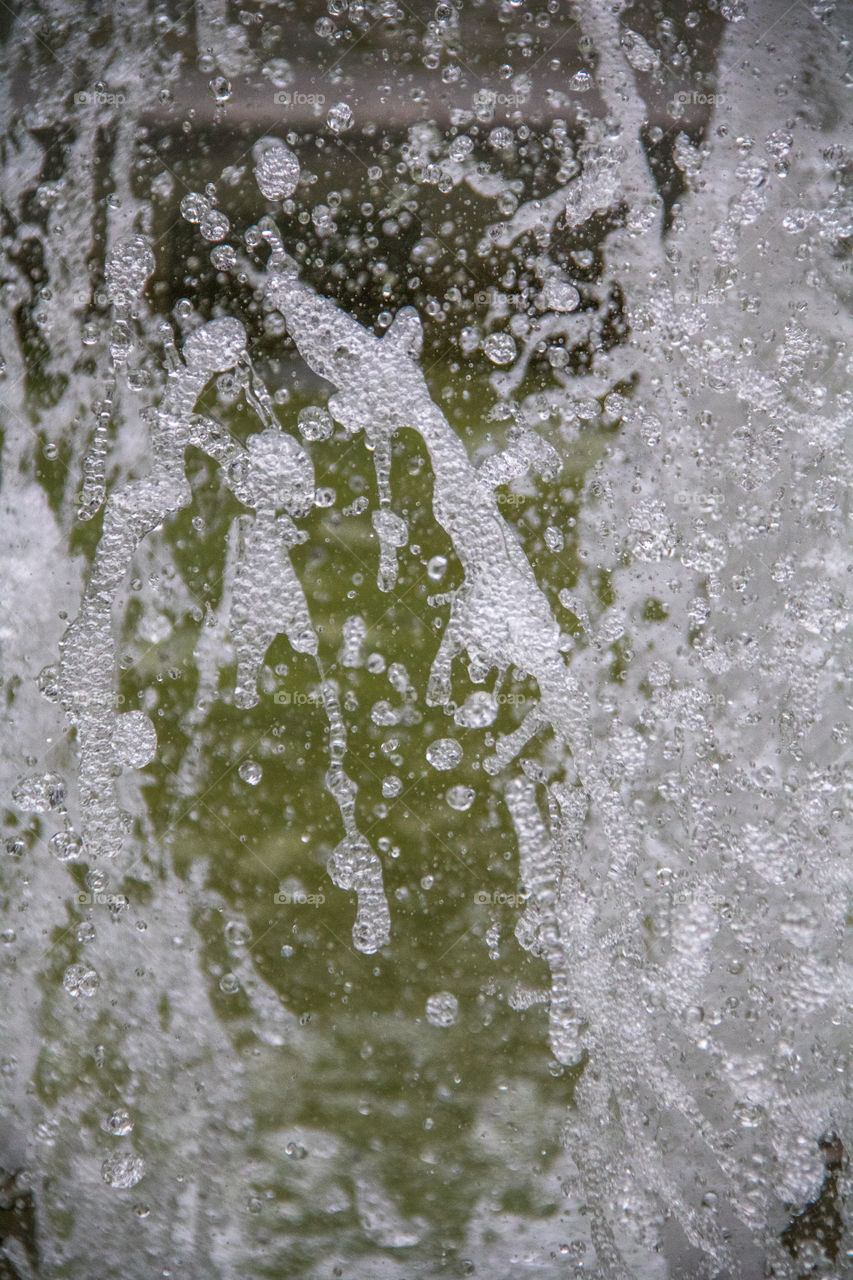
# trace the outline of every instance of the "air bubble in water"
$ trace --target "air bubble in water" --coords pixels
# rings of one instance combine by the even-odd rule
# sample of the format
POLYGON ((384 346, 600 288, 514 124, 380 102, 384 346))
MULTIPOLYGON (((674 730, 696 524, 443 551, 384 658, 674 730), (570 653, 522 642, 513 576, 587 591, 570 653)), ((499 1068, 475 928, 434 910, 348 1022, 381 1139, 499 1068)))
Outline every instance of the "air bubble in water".
POLYGON ((342 628, 342 646, 340 659, 342 667, 349 668, 356 668, 362 666, 363 660, 362 648, 367 630, 364 620, 358 614, 345 618, 342 628))
POLYGON ((580 303, 580 295, 577 289, 570 283, 556 278, 551 278, 546 281, 543 288, 541 301, 548 309, 563 313, 569 313, 575 311, 580 303))
POLYGON ((248 760, 241 763, 238 768, 238 774, 243 781, 252 786, 257 786, 261 781, 263 774, 262 766, 256 762, 248 760))
POLYGON ((466 135, 461 135, 453 140, 450 146, 449 151, 450 158, 457 162, 463 161, 473 150, 474 144, 471 138, 466 135))
POLYGON ((429 577, 434 581, 439 581, 443 576, 447 568, 448 561, 446 557, 441 555, 436 555, 430 559, 427 565, 427 572, 429 577))
POLYGON ((300 178, 300 166, 296 155, 286 146, 278 140, 265 144, 263 140, 258 147, 258 152, 254 169, 255 178, 259 189, 265 198, 272 201, 285 199, 292 195, 296 189, 300 178))
POLYGON ((211 250, 211 262, 218 270, 223 271, 233 270, 237 263, 237 255, 235 249, 230 245, 218 245, 211 250))
POLYGON ((209 86, 210 90, 217 102, 222 103, 226 102, 232 97, 232 88, 228 79, 223 76, 217 76, 209 82, 209 86))
POLYGON ((242 324, 234 318, 226 317, 211 321, 190 334, 183 345, 183 354, 188 366, 193 371, 201 374, 227 371, 238 362, 246 347, 246 332, 242 324))
POLYGON ((155 758, 157 747, 156 731, 152 721, 146 714, 140 711, 130 711, 116 716, 113 734, 113 745, 116 756, 124 764, 131 768, 143 768, 155 758))
POLYGON ((141 294, 148 279, 155 269, 155 260, 150 241, 142 235, 123 238, 116 244, 107 261, 105 274, 108 295, 113 301, 120 302, 127 301, 141 294))
POLYGON ((38 674, 38 686, 41 693, 48 701, 57 702, 60 696, 59 675, 59 670, 57 666, 51 665, 43 668, 38 674))
POLYGON ((352 126, 354 118, 352 110, 349 105, 343 102, 339 102, 332 107, 327 115, 327 122, 329 127, 334 133, 339 134, 344 132, 352 126))
POLYGON ((514 136, 512 130, 504 126, 500 126, 491 130, 489 137, 489 142, 491 146, 498 150, 505 150, 513 146, 514 136))
POLYGON ((180 211, 184 219, 191 223, 199 223, 209 208, 209 202, 202 194, 195 192, 190 192, 181 200, 180 211))
POLYGON ((230 947, 240 948, 246 946, 251 939, 251 930, 245 922, 235 920, 227 923, 225 929, 225 933, 226 941, 230 947))
POLYGON ((437 740, 430 744, 426 751, 426 758, 429 764, 438 771, 447 771, 458 765, 463 757, 463 749, 457 740, 452 738, 444 738, 437 740))
POLYGON ((145 1167, 143 1158, 136 1154, 113 1155, 104 1160, 101 1166, 101 1176, 104 1182, 109 1186, 116 1189, 125 1189, 130 1188, 138 1184, 144 1175, 145 1167))
POLYGON ((54 773, 43 774, 21 778, 12 792, 12 798, 17 805, 28 812, 39 813, 61 808, 65 801, 65 785, 60 776, 54 773))
POLYGON ((461 727, 468 728, 483 728, 493 723, 496 718, 498 710, 498 705, 494 695, 486 691, 478 690, 469 694, 464 703, 454 714, 454 722, 461 727))
POLYGON ((511 363, 515 357, 517 352, 516 344, 511 335, 504 333, 496 333, 490 335, 483 343, 483 351, 493 363, 503 365, 511 363))
POLYGON ((83 854, 83 842, 77 834, 69 830, 63 830, 52 836, 48 842, 49 847, 56 858, 64 862, 77 860, 83 854))
POLYGON ((458 1000, 451 992, 443 991, 430 996, 426 1003, 426 1018, 433 1026, 445 1028, 455 1025, 458 1014, 458 1000))
POLYGON ((320 406, 307 406, 298 413, 298 428, 303 438, 310 442, 328 439, 333 433, 334 428, 332 420, 327 410, 320 406))
POLYGON ((212 243, 223 241, 230 232, 230 223, 228 217, 220 211, 215 209, 209 209, 200 220, 199 228, 203 238, 212 243))
POLYGON ((476 797, 476 791, 472 788, 461 784, 450 787, 445 794, 445 798, 448 806, 457 811, 464 812, 470 809, 476 797))
POLYGON ((75 999, 81 997, 91 998, 97 992, 100 982, 97 972, 93 969, 81 964, 74 964, 67 967, 63 976, 63 986, 66 992, 75 999))
POLYGON ((118 1108, 111 1113, 104 1123, 104 1129, 112 1135, 118 1137, 125 1136, 132 1132, 134 1126, 133 1121, 128 1111, 123 1108, 118 1108))
MULTIPOLYGON (((314 469, 309 455, 294 437, 272 428, 250 436, 248 443, 249 459, 240 480, 247 490, 242 499, 259 510, 283 508, 293 515, 304 516, 310 511, 314 500, 314 469)), ((309 629, 302 639, 294 636, 291 641, 302 652, 313 652, 317 640, 309 629)))
POLYGON ((660 58, 656 51, 636 32, 625 29, 622 38, 622 46, 625 58, 636 72, 648 73, 657 69, 660 64, 660 58))

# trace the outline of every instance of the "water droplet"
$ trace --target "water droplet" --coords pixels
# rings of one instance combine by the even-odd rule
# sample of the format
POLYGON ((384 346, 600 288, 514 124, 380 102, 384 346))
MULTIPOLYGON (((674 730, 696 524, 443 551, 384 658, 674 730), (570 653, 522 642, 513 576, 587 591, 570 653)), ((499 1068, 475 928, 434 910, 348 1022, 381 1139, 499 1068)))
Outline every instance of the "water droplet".
POLYGON ((457 740, 452 738, 443 738, 435 741, 429 745, 426 751, 426 758, 429 764, 437 770, 442 771, 450 770, 460 763, 463 757, 463 749, 457 740))
POLYGON ((223 271, 233 270, 237 264, 237 257, 236 250, 230 245, 218 245, 211 250, 211 262, 218 270, 223 271))
POLYGON ((329 127, 334 133, 339 134, 343 133, 352 126, 354 118, 352 110, 349 105, 343 102, 339 102, 332 107, 327 115, 327 122, 329 127))
POLYGON ((455 785, 447 790, 445 797, 447 804, 453 809, 462 812, 467 811, 472 805, 477 794, 473 788, 463 785, 455 785))
POLYGON ((330 438, 333 433, 334 425, 328 411, 320 406, 307 406, 298 413, 298 429, 305 440, 313 442, 330 438))
POLYGON ((230 921, 226 924, 225 931, 226 940, 229 946, 233 948, 241 948, 246 946, 251 939, 251 929, 245 922, 239 921, 230 921))
POLYGON ((437 1027, 446 1028, 454 1025, 458 1015, 458 1000, 451 992, 443 991, 430 996, 426 1003, 426 1017, 431 1024, 437 1027))
POLYGON ((248 785, 257 786, 260 782, 263 775, 263 770, 261 765, 253 761, 249 760, 241 763, 237 770, 239 775, 248 785))
POLYGON ((217 76, 209 82, 209 87, 217 102, 223 103, 229 100, 232 94, 232 88, 228 79, 223 76, 217 76))
POLYGON ((115 246, 108 259, 105 273, 108 297, 115 302, 128 301, 141 294, 148 279, 154 271, 156 265, 152 245, 146 237, 138 235, 121 239, 115 246))
POLYGON ((571 78, 568 86, 571 91, 577 93, 584 93, 590 91, 593 86, 593 79, 589 72, 582 70, 578 70, 571 78))
POLYGON ((515 358, 517 350, 515 342, 511 335, 504 333, 493 333, 483 343, 483 351, 493 363, 503 365, 511 363, 515 358))
POLYGON ((153 722, 143 711, 130 711, 116 716, 113 733, 113 748, 117 758, 124 764, 132 768, 144 768, 156 757, 157 745, 156 731, 153 722))
POLYGON ((41 693, 48 701, 57 702, 60 696, 59 675, 58 667, 51 665, 43 668, 40 672, 38 678, 38 686, 41 693))
POLYGON ((267 199, 273 201, 285 199, 292 195, 296 189, 300 176, 300 166, 297 157, 291 150, 278 140, 263 140, 258 145, 254 171, 256 181, 262 195, 267 199))
POLYGON ((180 211, 185 220, 192 223, 199 223, 210 207, 209 202, 204 196, 196 192, 192 192, 184 196, 180 204, 180 211))
POLYGON ((494 695, 486 691, 478 690, 469 694, 464 703, 454 714, 454 722, 461 727, 474 729, 487 727, 495 721, 498 711, 498 705, 494 695))
POLYGON ((124 1154, 109 1157, 101 1164, 101 1175, 103 1180, 107 1185, 116 1189, 125 1189, 130 1188, 138 1184, 144 1175, 145 1167, 143 1158, 136 1154, 124 1154))
POLYGON ((62 808, 65 801, 65 784, 59 775, 54 773, 46 773, 42 775, 33 775, 21 778, 11 794, 16 804, 28 812, 39 813, 62 808))
POLYGON ((48 842, 49 847, 54 856, 64 862, 78 860, 83 852, 83 842, 79 835, 67 828, 53 835, 48 842))
POLYGON ((96 971, 82 964, 75 964, 66 968, 63 977, 63 986, 67 993, 74 998, 84 997, 91 998, 96 992, 99 986, 100 980, 96 971))
POLYGON ((129 1112, 123 1108, 118 1108, 111 1113, 104 1123, 105 1130, 112 1135, 118 1137, 125 1136, 132 1132, 134 1125, 129 1112))
POLYGON ((230 231, 230 222, 226 215, 215 209, 209 209, 200 220, 199 227, 201 235, 209 242, 216 242, 224 240, 230 231))
POLYGON ((461 135, 453 140, 450 146, 449 151, 450 158, 457 162, 461 162, 474 150, 474 144, 472 139, 466 135, 461 135))
POLYGON ((489 137, 489 142, 491 146, 498 150, 505 150, 511 148, 514 142, 514 136, 512 130, 504 126, 500 126, 491 130, 489 137))
POLYGON ((563 313, 569 313, 575 311, 580 304, 580 295, 575 287, 569 283, 556 278, 550 278, 544 283, 541 301, 547 309, 563 313))
POLYGON ((211 321, 197 329, 185 340, 183 354, 189 368, 196 373, 224 372, 237 364, 246 347, 246 333, 242 324, 234 318, 226 317, 211 321))

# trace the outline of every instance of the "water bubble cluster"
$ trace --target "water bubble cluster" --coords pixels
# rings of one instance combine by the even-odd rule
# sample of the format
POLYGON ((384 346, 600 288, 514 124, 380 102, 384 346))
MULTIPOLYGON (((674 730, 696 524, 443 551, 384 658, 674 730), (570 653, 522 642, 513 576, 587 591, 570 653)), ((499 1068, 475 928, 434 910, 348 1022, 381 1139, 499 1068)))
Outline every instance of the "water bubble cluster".
POLYGON ((258 153, 255 163, 255 178, 262 195, 268 200, 275 201, 286 199, 295 192, 300 179, 300 166, 297 156, 286 146, 277 140, 264 140, 255 147, 258 153))

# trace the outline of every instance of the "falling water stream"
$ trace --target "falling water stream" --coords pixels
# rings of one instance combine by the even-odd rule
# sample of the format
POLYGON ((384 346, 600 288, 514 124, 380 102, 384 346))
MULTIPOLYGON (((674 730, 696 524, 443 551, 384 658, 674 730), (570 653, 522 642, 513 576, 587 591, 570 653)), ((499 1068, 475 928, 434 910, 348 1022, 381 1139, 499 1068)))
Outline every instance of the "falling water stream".
POLYGON ((853 151, 849 5, 761 0, 463 0, 433 5, 384 0, 38 3, 5 8, 2 21, 0 655, 4 696, 0 1092, 0 1277, 423 1280, 467 1276, 668 1280, 840 1280, 853 1273, 851 1221, 850 677, 853 151))

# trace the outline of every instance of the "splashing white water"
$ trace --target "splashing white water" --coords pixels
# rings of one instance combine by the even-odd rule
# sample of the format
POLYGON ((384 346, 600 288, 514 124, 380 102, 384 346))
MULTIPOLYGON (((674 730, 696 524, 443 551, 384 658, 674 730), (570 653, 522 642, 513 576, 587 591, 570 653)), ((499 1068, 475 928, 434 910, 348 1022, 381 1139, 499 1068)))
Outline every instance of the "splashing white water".
MULTIPOLYGON (((221 209, 240 167, 180 199, 181 216, 243 301, 238 317, 178 303, 181 343, 149 313, 161 245, 133 188, 127 126, 117 122, 114 163, 125 186, 112 202, 101 274, 111 322, 92 375, 53 314, 67 265, 47 251, 49 282, 31 265, 32 241, 65 244, 55 207, 77 227, 79 194, 49 190, 35 117, 12 140, 7 196, 21 218, 4 249, 12 342, 5 475, 29 474, 27 423, 40 394, 39 430, 61 437, 60 421, 85 403, 96 424, 88 449, 75 448, 81 519, 104 521, 79 594, 75 566, 60 587, 54 519, 34 481, 23 495, 31 562, 48 564, 70 623, 60 643, 53 616, 31 644, 19 625, 30 584, 15 570, 2 627, 8 683, 32 666, 73 727, 79 795, 66 802, 72 751, 64 744, 61 770, 28 764, 9 780, 8 796, 22 815, 56 814, 63 825, 49 846, 67 868, 90 862, 81 906, 107 899, 115 866, 168 888, 151 953, 180 957, 174 1015, 128 986, 123 945, 80 929, 98 964, 76 959, 51 974, 103 1069, 99 1003, 110 990, 128 1002, 127 1075, 147 1070, 157 1020, 203 1031, 198 1055, 244 1066, 190 990, 200 960, 179 877, 149 857, 133 774, 166 751, 153 710, 122 710, 117 616, 132 576, 162 527, 192 503, 187 459, 199 453, 233 503, 222 597, 196 647, 197 704, 186 725, 198 732, 209 700, 247 711, 267 698, 267 655, 280 637, 316 671, 328 735, 325 786, 339 825, 326 867, 334 886, 357 897, 351 939, 362 956, 394 955, 395 899, 386 892, 391 854, 358 816, 359 788, 344 766, 354 737, 346 695, 321 658, 322 628, 304 561, 329 464, 323 451, 367 445, 375 472, 376 584, 393 600, 418 525, 400 490, 396 459, 427 453, 420 498, 444 539, 424 576, 458 583, 430 601, 441 622, 424 689, 403 647, 387 670, 399 706, 373 701, 372 726, 416 725, 420 693, 456 736, 424 735, 421 755, 453 814, 468 814, 490 787, 511 818, 521 891, 514 936, 551 974, 545 994, 518 988, 510 1003, 519 1012, 547 1000, 549 1045, 557 1068, 576 1072, 575 1104, 562 1126, 567 1191, 588 1209, 590 1243, 603 1276, 655 1275, 656 1257, 733 1276, 800 1274, 780 1242, 787 1215, 846 1185, 850 1130, 848 777, 839 754, 848 741, 849 487, 850 342, 843 251, 850 233, 849 154, 839 107, 840 54, 821 28, 829 67, 816 103, 800 98, 802 31, 820 24, 803 5, 784 31, 763 14, 728 5, 712 130, 683 124, 670 157, 683 185, 664 201, 647 159, 665 135, 650 111, 681 53, 671 31, 592 4, 578 8, 592 61, 567 82, 572 93, 600 100, 577 114, 578 140, 552 129, 563 153, 552 191, 522 200, 495 166, 530 129, 520 118, 493 128, 498 93, 482 89, 445 142, 437 125, 414 124, 399 163, 418 182, 499 201, 481 252, 511 255, 478 330, 462 328, 458 351, 489 361, 497 421, 511 421, 503 448, 472 453, 428 384, 422 318, 412 305, 381 313, 381 337, 341 304, 334 264, 318 290, 302 234, 333 235, 340 192, 309 210, 314 173, 296 157, 297 137, 262 136, 251 153, 258 193, 279 208, 244 234, 248 255, 222 243, 242 215, 221 209), (502 495, 560 490, 568 446, 587 449, 584 486, 532 521, 552 559, 546 569, 502 495), (329 399, 292 414, 269 387, 269 341, 288 339, 302 370, 331 385, 329 399), (507 679, 535 689, 519 725, 495 733, 507 679), (218 406, 241 400, 255 420, 244 441, 221 425, 218 406), (115 439, 114 422, 136 413, 144 394, 146 447, 115 439), (34 357, 38 325, 54 337, 55 389, 34 357), (525 392, 546 352, 548 390, 525 392), (13 192, 38 191, 29 222, 13 192), (483 125, 492 160, 472 158, 483 125)), ((225 928, 229 967, 216 972, 219 993, 239 1001, 265 1044, 303 1043, 295 1019, 254 971, 242 932, 225 928)), ((420 1246, 426 1220, 397 1210, 369 1172, 356 1173, 350 1201, 366 1238, 385 1250, 420 1246)), ((79 1173, 90 1199, 155 1180, 166 1124, 148 1151, 102 1152, 79 1173)), ((224 1276, 241 1264, 227 1237, 206 1245, 201 1193, 172 1217, 169 1258, 189 1244, 195 1274, 220 1249, 224 1276)), ((369 623, 343 598, 335 602, 342 672, 381 676, 387 662, 368 653, 369 623)), ((247 35, 216 10, 210 31, 232 78, 252 67, 247 35)), ((466 1013, 455 993, 441 989, 425 1001, 427 1026, 451 1038, 466 1013)), ((450 56, 458 14, 442 5, 425 41, 425 60, 450 56)), ((54 860, 37 874, 45 936, 65 893, 54 860)), ((24 756, 62 728, 20 702, 24 756)), ((342 142, 365 114, 340 99, 317 125, 342 142)), ((365 198, 359 216, 393 235, 411 214, 403 199, 378 213, 365 198)), ((388 738, 382 798, 405 805, 408 787, 388 738)), ((246 1099, 199 1067, 236 1133, 246 1099)), ((200 1140, 175 1099, 176 1150, 189 1160, 200 1140)), ((176 776, 179 796, 193 797, 200 760, 188 751, 176 776)), ((73 143, 99 154, 111 134, 93 118, 73 143)), ((411 257, 425 269, 442 245, 425 230, 411 257)), ((265 771, 248 755, 236 775, 259 790, 265 771)), ((36 1038, 23 1010, 9 1034, 21 1046, 36 1038)), ((144 920, 132 947, 136 973, 145 972, 144 920)), ((10 1113, 25 1125, 27 1089, 11 1094, 10 1113)), ((830 1277, 835 1260, 814 1256, 812 1274, 830 1277)), ((490 953, 500 954, 496 918, 486 932, 490 953)), ((163 1052, 176 1071, 195 1051, 163 1052)), ((213 888, 203 889, 204 909, 223 910, 213 888)), ((8 544, 17 545, 9 507, 2 514, 8 544)), ((22 959, 38 974, 40 941, 22 959)), ((521 103, 530 84, 517 75, 512 93, 521 103)), ((423 316, 445 316, 432 297, 423 316)))

